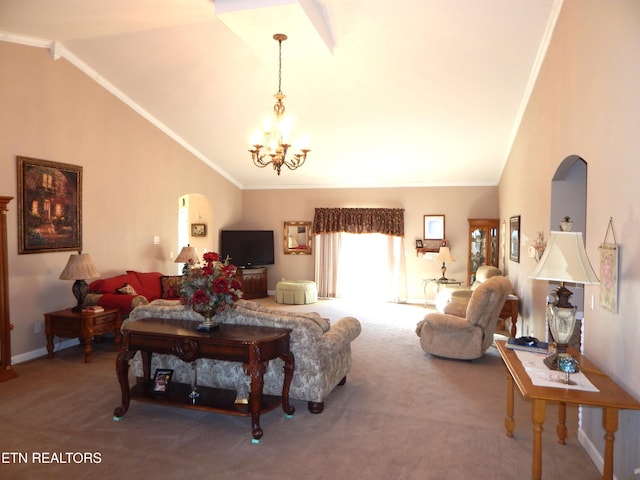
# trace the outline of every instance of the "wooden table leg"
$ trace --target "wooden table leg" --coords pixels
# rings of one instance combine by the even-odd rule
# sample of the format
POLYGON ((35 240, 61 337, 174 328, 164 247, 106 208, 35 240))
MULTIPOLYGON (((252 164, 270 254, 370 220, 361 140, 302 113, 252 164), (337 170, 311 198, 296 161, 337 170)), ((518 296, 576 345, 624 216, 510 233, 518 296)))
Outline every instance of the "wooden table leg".
POLYGON ((47 346, 47 358, 49 359, 53 358, 54 344, 53 342, 54 336, 53 334, 46 334, 47 346))
POLYGON ((545 418, 546 405, 546 401, 541 399, 532 399, 532 411, 533 433, 532 473, 532 480, 541 480, 542 476, 542 438, 543 426, 545 418))
POLYGON ((250 392, 249 405, 252 421, 252 442, 257 443, 263 435, 263 431, 260 426, 260 412, 262 400, 262 395, 264 384, 264 375, 268 362, 260 361, 260 352, 259 347, 255 346, 252 353, 250 362, 244 364, 245 373, 250 376, 250 392))
POLYGON ((129 360, 135 355, 135 351, 122 350, 118 355, 116 359, 116 370, 117 376, 121 389, 122 401, 121 405, 115 408, 114 413, 114 420, 119 420, 128 410, 130 402, 130 392, 128 378, 129 360))
POLYGON ((85 336, 81 337, 81 343, 83 344, 84 348, 84 359, 85 363, 90 363, 91 361, 92 345, 92 337, 90 334, 89 336, 85 336))
POLYGON ((515 427, 514 412, 514 381, 511 375, 507 371, 507 388, 506 411, 505 425, 506 431, 506 435, 509 437, 513 437, 513 432, 515 427))
POLYGON ((558 423, 556 429, 557 431, 558 443, 562 445, 566 444, 567 433, 566 420, 566 403, 560 402, 558 405, 558 423))
POLYGON ((286 415, 292 415, 295 411, 295 407, 289 403, 289 392, 290 386, 293 376, 295 365, 294 355, 290 352, 286 354, 279 357, 284 361, 284 375, 282 395, 282 408, 286 415))
POLYGON ((603 418, 602 422, 605 430, 605 450, 603 471, 602 480, 613 480, 613 457, 615 436, 618 426, 618 408, 606 407, 603 410, 603 418))

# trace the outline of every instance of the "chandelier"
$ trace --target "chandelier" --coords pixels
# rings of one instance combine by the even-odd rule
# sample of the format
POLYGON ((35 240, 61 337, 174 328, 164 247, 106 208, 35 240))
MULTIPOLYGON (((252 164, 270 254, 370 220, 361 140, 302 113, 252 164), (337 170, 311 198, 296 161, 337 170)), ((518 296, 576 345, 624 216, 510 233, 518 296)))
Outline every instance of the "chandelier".
POLYGON ((311 150, 307 148, 308 139, 304 137, 297 147, 299 153, 294 153, 292 157, 287 158, 287 153, 292 146, 290 139, 292 124, 290 117, 285 117, 285 107, 282 101, 285 97, 281 90, 282 64, 282 42, 288 38, 285 34, 276 34, 272 37, 279 43, 279 49, 278 92, 273 96, 277 99, 274 109, 274 118, 272 122, 268 117, 265 121, 263 131, 259 131, 252 137, 251 142, 253 148, 249 150, 255 165, 262 168, 271 164, 279 176, 283 165, 293 171, 304 164, 307 154, 311 150))

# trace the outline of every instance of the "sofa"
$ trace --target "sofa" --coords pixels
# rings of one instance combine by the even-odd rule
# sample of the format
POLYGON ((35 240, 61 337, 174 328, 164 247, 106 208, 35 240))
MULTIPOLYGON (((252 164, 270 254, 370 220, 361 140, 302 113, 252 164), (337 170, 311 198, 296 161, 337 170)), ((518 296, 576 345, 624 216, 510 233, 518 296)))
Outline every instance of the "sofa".
MULTIPOLYGON (((292 330, 290 347, 295 359, 295 369, 289 392, 291 398, 307 401, 309 412, 320 413, 324 410, 325 400, 337 385, 343 385, 351 366, 351 344, 361 332, 360 322, 355 317, 347 317, 331 322, 314 312, 293 312, 265 307, 255 301, 239 300, 234 308, 217 314, 215 320, 221 323, 288 328, 292 330)), ((242 402, 248 398, 250 380, 240 363, 206 359, 197 359, 197 380, 202 385, 236 391, 236 402, 242 402)), ((202 316, 176 301, 160 299, 135 308, 123 325, 123 329, 130 322, 143 318, 173 318, 194 321, 194 327, 203 320, 202 316)), ((192 379, 191 365, 172 355, 153 354, 151 372, 158 368, 174 369, 173 380, 182 383, 190 383, 192 379)), ((281 395, 284 374, 282 359, 270 361, 264 376, 264 394, 281 395)), ((135 377, 143 378, 142 356, 137 352, 129 363, 135 377)))
POLYGON ((138 306, 147 304, 158 299, 179 299, 179 293, 181 276, 168 276, 158 272, 138 272, 129 270, 124 274, 102 279, 98 279, 90 283, 88 287, 88 294, 85 300, 85 305, 99 305, 105 308, 114 308, 120 310, 122 318, 127 318, 132 310, 138 306))

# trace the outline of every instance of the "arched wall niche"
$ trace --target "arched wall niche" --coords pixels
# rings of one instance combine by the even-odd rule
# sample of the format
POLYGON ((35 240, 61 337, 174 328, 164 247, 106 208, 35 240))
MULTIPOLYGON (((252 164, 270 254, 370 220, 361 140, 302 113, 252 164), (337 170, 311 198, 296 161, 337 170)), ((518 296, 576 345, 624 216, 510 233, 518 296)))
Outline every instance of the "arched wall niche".
MULTIPOLYGON (((558 167, 552 179, 551 197, 550 230, 556 231, 560 230, 559 224, 565 216, 569 216, 573 223, 572 232, 583 232, 583 238, 586 242, 586 211, 587 189, 587 162, 578 155, 570 155, 563 160, 558 167)), ((577 307, 577 317, 582 320, 584 309, 584 287, 580 285, 567 285, 573 293, 570 302, 577 307)), ((558 286, 550 283, 549 292, 554 291, 558 286)))

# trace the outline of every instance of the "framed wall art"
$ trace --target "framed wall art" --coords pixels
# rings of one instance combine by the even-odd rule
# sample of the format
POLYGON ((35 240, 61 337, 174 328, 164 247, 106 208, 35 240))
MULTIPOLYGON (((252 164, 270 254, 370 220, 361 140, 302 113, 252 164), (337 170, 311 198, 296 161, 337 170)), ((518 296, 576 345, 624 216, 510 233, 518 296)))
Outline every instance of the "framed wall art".
POLYGON ((298 222, 284 222, 284 254, 305 254, 309 255, 312 253, 311 246, 311 222, 298 222))
POLYGON ((17 160, 18 192, 18 254, 40 253, 62 251, 82 251, 82 167, 63 163, 18 156, 17 160))
POLYGON ((520 253, 520 215, 510 217, 510 233, 509 237, 510 247, 510 260, 514 261, 519 263, 520 253))
POLYGON ((207 233, 207 229, 206 224, 202 223, 192 223, 191 226, 191 236, 196 237, 206 237, 207 233))
POLYGON ((423 215, 423 248, 429 251, 433 251, 437 252, 444 241, 445 237, 445 215, 423 215))

